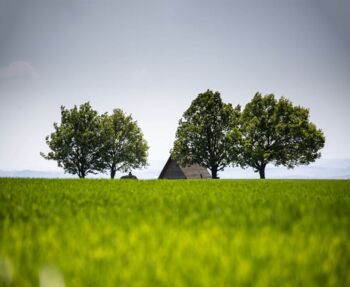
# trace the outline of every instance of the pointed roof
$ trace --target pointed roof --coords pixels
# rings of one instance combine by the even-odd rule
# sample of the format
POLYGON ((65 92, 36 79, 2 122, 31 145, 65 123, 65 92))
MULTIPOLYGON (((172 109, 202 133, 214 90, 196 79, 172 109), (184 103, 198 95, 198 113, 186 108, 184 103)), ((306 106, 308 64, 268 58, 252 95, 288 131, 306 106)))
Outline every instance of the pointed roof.
POLYGON ((159 176, 159 179, 190 179, 211 178, 211 176, 207 169, 197 164, 195 164, 188 166, 182 166, 178 164, 176 160, 172 159, 171 156, 170 156, 162 170, 159 176))

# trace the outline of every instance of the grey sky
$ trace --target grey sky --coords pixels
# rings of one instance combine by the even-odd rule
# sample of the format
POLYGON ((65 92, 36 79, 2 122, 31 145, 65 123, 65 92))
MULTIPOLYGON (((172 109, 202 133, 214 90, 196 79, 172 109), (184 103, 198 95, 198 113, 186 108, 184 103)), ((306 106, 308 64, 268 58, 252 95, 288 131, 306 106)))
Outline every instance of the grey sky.
POLYGON ((267 93, 273 92, 279 97, 284 96, 296 103, 310 108, 312 121, 326 133, 326 145, 323 151, 323 158, 350 158, 348 123, 350 123, 350 0, 273 0, 240 1, 218 0, 213 1, 169 0, 124 0, 0 0, 0 169, 55 169, 56 163, 46 161, 39 156, 39 151, 48 151, 44 139, 53 129, 52 124, 60 119, 59 110, 60 104, 68 107, 88 101, 100 112, 109 112, 118 107, 131 114, 139 123, 150 146, 150 160, 166 160, 174 139, 178 120, 197 94, 209 88, 220 91, 225 102, 244 105, 250 100, 256 91, 267 93))

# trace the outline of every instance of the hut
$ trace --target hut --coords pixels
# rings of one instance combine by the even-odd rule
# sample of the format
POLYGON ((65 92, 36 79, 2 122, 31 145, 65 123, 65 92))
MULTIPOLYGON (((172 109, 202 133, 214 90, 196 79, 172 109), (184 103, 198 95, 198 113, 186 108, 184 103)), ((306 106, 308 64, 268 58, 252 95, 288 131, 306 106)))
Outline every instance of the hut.
POLYGON ((128 175, 125 175, 120 178, 122 179, 137 179, 137 177, 130 172, 129 171, 128 175))
POLYGON ((203 178, 204 179, 211 178, 211 176, 207 169, 197 164, 190 165, 185 167, 178 164, 175 160, 170 157, 169 157, 159 176, 159 179, 199 179, 203 178))

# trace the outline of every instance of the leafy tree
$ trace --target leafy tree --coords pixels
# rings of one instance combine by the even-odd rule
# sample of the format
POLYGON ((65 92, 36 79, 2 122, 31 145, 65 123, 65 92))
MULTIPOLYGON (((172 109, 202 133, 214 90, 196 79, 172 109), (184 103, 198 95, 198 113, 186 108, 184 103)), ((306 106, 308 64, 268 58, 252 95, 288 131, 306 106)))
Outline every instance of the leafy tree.
POLYGON ((114 178, 117 171, 125 172, 131 169, 143 167, 147 165, 147 155, 148 147, 147 143, 144 139, 141 129, 138 127, 137 122, 132 119, 131 115, 126 115, 121 109, 115 109, 112 115, 103 114, 101 118, 101 136, 102 142, 101 161, 105 169, 110 171, 111 178, 114 178))
POLYGON ((254 97, 245 107, 242 113, 241 122, 242 143, 241 156, 241 166, 245 167, 249 166, 254 168, 255 172, 259 172, 260 178, 265 179, 265 168, 268 163, 272 163, 276 165, 282 165, 291 168, 298 165, 305 165, 314 161, 321 156, 319 150, 324 147, 325 138, 321 130, 317 129, 315 125, 309 121, 309 110, 299 106, 294 106, 288 99, 282 98, 278 100, 271 94, 263 96, 257 92, 254 97))
POLYGON ((79 108, 75 105, 73 109, 67 109, 63 106, 61 106, 61 124, 54 123, 54 127, 55 131, 46 137, 46 142, 51 150, 47 155, 40 153, 44 158, 50 160, 55 160, 58 162, 58 166, 63 168, 65 172, 76 174, 81 178, 85 178, 87 174, 94 174, 101 170, 102 166, 100 160, 100 119, 97 112, 93 110, 88 102, 79 106, 79 108))
POLYGON ((231 104, 227 104, 223 103, 219 92, 214 92, 208 89, 205 93, 201 93, 191 104, 189 108, 184 113, 182 119, 180 119, 172 152, 172 157, 182 165, 198 164, 209 169, 213 178, 218 178, 218 171, 222 171, 229 164, 237 159, 237 146, 238 142, 235 137, 235 132, 240 114, 240 108, 238 105, 234 110, 231 104))

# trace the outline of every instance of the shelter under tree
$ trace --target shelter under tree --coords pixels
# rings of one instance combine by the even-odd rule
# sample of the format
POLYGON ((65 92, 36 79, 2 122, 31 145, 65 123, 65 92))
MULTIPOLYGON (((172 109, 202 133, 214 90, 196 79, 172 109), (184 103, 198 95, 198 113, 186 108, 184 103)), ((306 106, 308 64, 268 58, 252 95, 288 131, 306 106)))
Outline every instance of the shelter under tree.
POLYGON ((206 179, 211 178, 211 176, 207 169, 197 164, 195 164, 188 166, 183 166, 179 165, 176 160, 175 162, 170 156, 166 163, 159 176, 159 179, 202 179, 200 178, 206 179))
POLYGON ((128 175, 125 175, 120 178, 122 179, 137 179, 137 177, 130 172, 129 171, 128 175))

